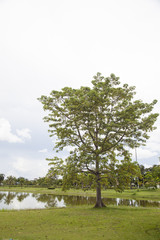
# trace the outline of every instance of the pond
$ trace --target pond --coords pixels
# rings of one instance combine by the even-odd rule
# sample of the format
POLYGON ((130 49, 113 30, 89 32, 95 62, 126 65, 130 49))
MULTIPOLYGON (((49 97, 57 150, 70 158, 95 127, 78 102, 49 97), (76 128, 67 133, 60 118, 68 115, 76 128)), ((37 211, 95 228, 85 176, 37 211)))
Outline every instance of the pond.
MULTIPOLYGON (((73 196, 62 196, 60 195, 58 196, 50 194, 42 194, 28 193, 6 192, 2 192, 1 190, 0 195, 0 209, 14 209, 18 210, 23 209, 40 209, 56 207, 65 207, 71 205, 94 205, 95 203, 95 197, 73 196)), ((139 207, 156 207, 160 208, 160 201, 142 200, 125 199, 115 198, 103 198, 104 203, 107 205, 114 205, 118 206, 121 205, 139 207)))

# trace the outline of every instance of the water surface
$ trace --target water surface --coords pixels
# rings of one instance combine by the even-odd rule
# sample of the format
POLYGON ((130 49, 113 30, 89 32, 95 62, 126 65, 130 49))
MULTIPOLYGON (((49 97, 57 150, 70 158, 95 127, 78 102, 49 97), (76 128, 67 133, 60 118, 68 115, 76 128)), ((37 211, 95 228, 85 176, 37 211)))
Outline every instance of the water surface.
MULTIPOLYGON (((95 197, 73 196, 64 196, 60 195, 58 196, 51 194, 42 194, 15 192, 4 192, 0 191, 0 209, 17 209, 15 210, 22 209, 40 209, 56 207, 65 207, 71 205, 94 205, 96 200, 95 197)), ((142 207, 156 207, 160 208, 160 201, 142 200, 127 199, 113 198, 103 198, 103 202, 107 205, 125 206, 142 207)))

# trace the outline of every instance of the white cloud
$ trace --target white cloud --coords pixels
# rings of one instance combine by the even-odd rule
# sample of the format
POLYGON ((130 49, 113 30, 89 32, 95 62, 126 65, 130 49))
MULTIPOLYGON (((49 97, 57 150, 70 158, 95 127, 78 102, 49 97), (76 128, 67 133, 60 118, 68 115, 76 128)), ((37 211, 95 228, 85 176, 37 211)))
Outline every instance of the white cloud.
POLYGON ((30 131, 31 133, 30 129, 27 128, 19 130, 17 128, 16 132, 17 134, 12 133, 11 125, 8 120, 4 118, 0 118, 0 141, 6 141, 10 143, 23 143, 25 138, 30 139, 31 139, 31 138, 30 131))
POLYGON ((12 170, 8 170, 5 174, 5 178, 8 176, 13 176, 17 178, 19 177, 19 176, 15 170, 13 168, 12 170))
POLYGON ((72 151, 74 151, 75 147, 69 146, 67 146, 63 149, 69 152, 72 151))
POLYGON ((16 135, 12 133, 11 125, 10 125, 9 121, 3 118, 0 118, 0 141, 6 141, 10 143, 14 143, 23 142, 23 140, 19 137, 16 135))
POLYGON ((19 136, 23 138, 31 139, 31 134, 30 136, 31 130, 27 128, 24 129, 19 130, 17 129, 16 131, 18 135, 19 136))
MULTIPOLYGON (((158 155, 158 152, 154 151, 151 149, 137 148, 136 152, 137 150, 137 160, 146 159, 153 157, 158 155)), ((135 150, 131 150, 132 155, 133 153, 133 158, 135 158, 135 150)))
POLYGON ((153 166, 149 164, 144 164, 144 165, 145 168, 149 168, 153 166))
POLYGON ((26 158, 21 157, 17 157, 15 162, 13 162, 13 165, 14 169, 18 171, 23 173, 29 170, 30 167, 28 163, 28 160, 24 159, 26 158))
MULTIPOLYGON (((147 146, 141 147, 136 149, 137 153, 137 160, 141 160, 140 161, 144 159, 146 161, 147 161, 152 158, 152 162, 153 161, 155 165, 155 163, 153 159, 157 159, 155 160, 158 161, 158 157, 160 156, 160 140, 159 136, 160 128, 159 119, 156 124, 157 125, 157 129, 150 133, 150 138, 147 140, 146 145, 147 146)), ((131 152, 133 156, 134 160, 135 158, 135 150, 133 149, 132 148, 131 152)))
POLYGON ((41 177, 46 175, 48 170, 48 165, 47 161, 43 160, 39 160, 30 158, 22 157, 16 157, 13 163, 12 164, 13 170, 16 174, 16 175, 20 176, 28 177, 32 179, 36 177, 41 177))
POLYGON ((152 151, 155 151, 160 152, 160 141, 158 142, 148 142, 147 147, 148 149, 152 149, 152 151))
POLYGON ((45 147, 45 149, 40 150, 37 152, 44 153, 48 152, 48 151, 45 147))
POLYGON ((160 154, 160 139, 159 135, 160 131, 160 124, 157 120, 158 126, 157 124, 157 129, 152 132, 151 131, 150 138, 147 142, 146 148, 147 147, 148 149, 152 149, 154 151, 158 151, 160 154))

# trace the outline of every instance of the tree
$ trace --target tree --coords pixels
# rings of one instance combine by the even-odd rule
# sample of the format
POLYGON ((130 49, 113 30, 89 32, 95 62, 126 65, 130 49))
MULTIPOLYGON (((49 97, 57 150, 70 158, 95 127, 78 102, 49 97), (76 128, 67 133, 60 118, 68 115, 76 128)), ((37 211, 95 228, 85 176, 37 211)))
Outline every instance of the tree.
POLYGON ((17 177, 17 185, 18 183, 21 187, 22 189, 22 186, 27 185, 28 181, 29 180, 23 177, 19 177, 18 179, 17 177))
POLYGON ((144 179, 146 171, 145 167, 143 165, 139 165, 139 166, 141 173, 141 179, 140 177, 139 181, 140 184, 143 188, 145 184, 145 179, 144 179))
POLYGON ((146 169, 146 172, 144 177, 146 182, 145 181, 145 186, 148 187, 152 187, 157 188, 158 184, 159 186, 160 180, 160 166, 158 165, 154 165, 153 167, 149 168, 146 169))
POLYGON ((160 182, 160 166, 158 165, 154 165, 152 169, 152 174, 154 178, 156 184, 156 188, 158 184, 159 186, 160 182))
POLYGON ((78 89, 74 89, 70 87, 66 87, 59 91, 53 90, 49 96, 42 96, 38 99, 43 105, 44 110, 48 110, 48 114, 44 119, 45 122, 49 122, 49 131, 51 137, 56 136, 57 138, 54 148, 61 152, 66 146, 72 146, 73 150, 68 157, 64 161, 57 157, 51 160, 55 170, 59 173, 63 174, 63 184, 69 187, 69 181, 73 180, 79 173, 89 174, 93 174, 96 184, 96 203, 95 207, 103 207, 104 205, 101 198, 101 184, 102 180, 112 174, 110 166, 118 161, 119 157, 124 160, 130 159, 129 148, 134 148, 144 144, 149 137, 147 133, 155 129, 154 124, 158 116, 156 113, 150 113, 157 102, 156 100, 150 103, 144 103, 140 100, 134 100, 135 91, 135 87, 129 87, 128 84, 120 85, 119 78, 112 74, 106 78, 99 73, 97 74, 92 81, 92 88, 88 87, 81 87, 78 89))
POLYGON ((53 168, 50 168, 48 171, 48 172, 45 177, 45 182, 48 187, 50 187, 54 188, 58 186, 60 184, 61 180, 59 181, 58 177, 53 168))
POLYGON ((5 176, 4 174, 0 174, 0 186, 3 181, 5 176))
POLYGON ((126 161, 122 161, 122 164, 117 164, 116 168, 116 172, 117 174, 116 178, 119 184, 118 183, 118 188, 122 190, 126 187, 128 187, 132 188, 132 185, 138 185, 137 182, 137 178, 140 178, 141 176, 140 168, 139 167, 137 163, 137 162, 126 161))
POLYGON ((8 176, 5 181, 6 184, 10 186, 16 185, 16 178, 13 176, 8 176))

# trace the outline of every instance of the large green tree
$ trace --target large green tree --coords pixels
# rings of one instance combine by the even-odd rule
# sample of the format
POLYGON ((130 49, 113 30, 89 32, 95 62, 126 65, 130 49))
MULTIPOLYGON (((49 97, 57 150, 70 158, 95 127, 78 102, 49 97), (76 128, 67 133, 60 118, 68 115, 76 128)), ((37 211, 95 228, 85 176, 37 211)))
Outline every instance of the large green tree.
MULTIPOLYGON (((61 152, 67 146, 74 147, 69 156, 64 161, 56 157, 51 160, 55 170, 63 175, 63 183, 69 186, 70 181, 76 178, 77 174, 82 173, 85 175, 89 174, 93 174, 96 188, 96 207, 104 207, 101 197, 101 184, 104 179, 112 175, 112 170, 116 169, 116 162, 121 158, 125 163, 130 160, 129 148, 137 147, 144 144, 149 137, 147 133, 155 129, 154 124, 158 116, 156 113, 151 113, 153 108, 157 101, 155 100, 150 103, 144 103, 140 100, 134 100, 135 91, 135 87, 131 87, 127 84, 121 85, 119 78, 112 74, 106 78, 98 72, 92 81, 92 88, 88 87, 81 87, 77 89, 66 87, 59 91, 53 90, 49 96, 41 96, 40 101, 43 105, 44 110, 48 110, 48 115, 44 118, 45 122, 49 122, 49 131, 51 137, 56 136, 57 138, 54 148, 61 152)), ((118 186, 118 181, 116 181, 118 186)))

